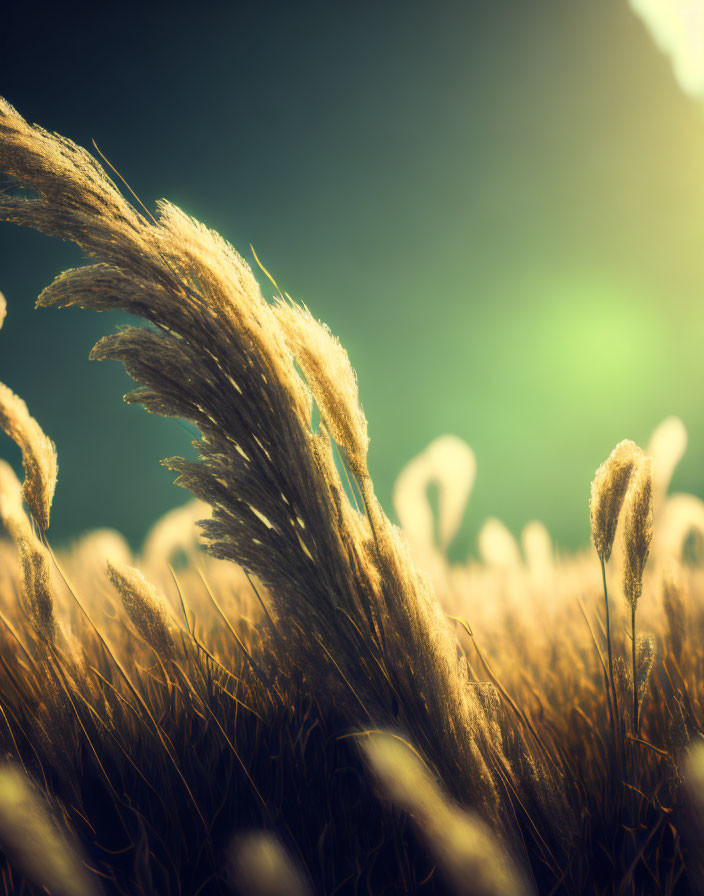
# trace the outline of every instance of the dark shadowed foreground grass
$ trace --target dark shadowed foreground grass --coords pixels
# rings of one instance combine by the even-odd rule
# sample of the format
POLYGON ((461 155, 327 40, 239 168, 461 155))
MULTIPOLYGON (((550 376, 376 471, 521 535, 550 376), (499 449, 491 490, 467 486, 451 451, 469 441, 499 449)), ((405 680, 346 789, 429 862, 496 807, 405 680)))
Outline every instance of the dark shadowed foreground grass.
POLYGON ((153 214, 127 200, 97 160, 73 143, 29 124, 0 100, 0 167, 8 186, 0 196, 0 217, 76 242, 91 262, 61 275, 39 296, 38 305, 124 309, 148 322, 100 340, 91 357, 122 361, 139 386, 125 398, 155 413, 184 418, 198 429, 197 461, 165 461, 197 499, 158 523, 136 557, 116 532, 92 532, 67 551, 54 553, 47 536, 57 471, 56 450, 20 398, 0 384, 0 425, 23 451, 24 484, 0 461, 0 655, 0 842, 4 855, 0 884, 7 893, 207 894, 235 889, 248 894, 451 892, 465 894, 687 893, 701 890, 704 781, 702 746, 704 583, 693 536, 704 532, 704 506, 690 495, 666 496, 669 480, 687 439, 681 422, 665 421, 644 453, 630 441, 619 445, 595 474, 590 514, 595 552, 559 558, 540 523, 527 525, 521 549, 499 520, 488 520, 479 539, 482 562, 451 566, 445 554, 471 489, 475 468, 471 450, 447 436, 435 443, 400 476, 395 499, 405 533, 390 523, 378 503, 367 468, 367 428, 348 356, 327 329, 285 294, 266 302, 247 264, 223 239, 164 201, 153 214), (431 481, 440 488, 437 526, 426 497, 431 481), (205 552, 195 543, 198 520, 205 552))

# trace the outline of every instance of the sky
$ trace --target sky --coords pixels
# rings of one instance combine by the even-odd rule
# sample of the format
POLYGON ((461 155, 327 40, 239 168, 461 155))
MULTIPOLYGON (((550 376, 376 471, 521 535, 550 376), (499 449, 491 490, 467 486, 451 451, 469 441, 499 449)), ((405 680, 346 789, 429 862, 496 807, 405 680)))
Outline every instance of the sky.
MULTIPOLYGON (((487 0, 483 2, 261 2, 248 3, 97 5, 89 12, 63 4, 5 3, 0 34, 0 93, 29 119, 89 147, 93 139, 148 206, 164 196, 222 233, 253 264, 250 243, 281 286, 329 325, 345 347, 356 370, 371 438, 370 467, 380 501, 392 516, 392 484, 403 466, 435 437, 448 432, 467 440, 477 456, 477 480, 453 555, 475 553, 477 529, 488 516, 498 516, 516 535, 529 520, 542 519, 559 545, 572 549, 587 542, 589 485, 595 469, 622 438, 645 445, 653 428, 668 415, 680 415, 689 432, 689 449, 674 478, 673 489, 704 496, 704 407, 700 386, 704 372, 704 112, 701 102, 684 91, 671 63, 626 0, 487 0)), ((32 309, 37 294, 62 270, 82 262, 75 247, 2 223, 0 227, 0 287, 9 305, 0 339, 0 379, 21 395, 58 448, 60 470, 50 538, 61 544, 96 526, 119 529, 136 545, 159 515, 187 498, 158 459, 191 450, 192 432, 176 421, 159 419, 121 401, 131 382, 118 364, 87 361, 92 343, 127 320, 118 314, 32 309)), ((0 455, 19 466, 17 449, 0 433, 0 455)))

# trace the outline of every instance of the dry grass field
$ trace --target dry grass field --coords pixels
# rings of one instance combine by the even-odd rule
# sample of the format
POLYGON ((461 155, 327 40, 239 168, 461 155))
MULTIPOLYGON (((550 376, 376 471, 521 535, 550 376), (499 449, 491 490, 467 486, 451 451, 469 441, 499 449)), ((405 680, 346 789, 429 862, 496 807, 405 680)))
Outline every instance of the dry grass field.
POLYGON ((186 419, 199 433, 195 458, 164 461, 194 499, 156 523, 137 556, 116 531, 90 532, 66 551, 51 547, 50 514, 58 467, 56 448, 19 396, 0 384, 0 425, 22 451, 24 482, 0 461, 0 847, 0 892, 70 894, 242 894, 447 893, 483 895, 704 893, 704 566, 704 504, 691 495, 669 495, 669 480, 686 447, 686 430, 674 417, 659 425, 645 449, 621 441, 583 488, 594 542, 580 554, 562 555, 541 523, 529 523, 518 542, 498 519, 488 520, 479 537, 480 560, 450 563, 447 550, 466 509, 477 469, 471 449, 456 438, 441 437, 399 474, 394 496, 399 529, 379 506, 367 467, 368 428, 347 354, 329 330, 283 293, 267 301, 246 262, 218 235, 164 200, 148 212, 115 173, 70 141, 31 125, 0 100, 0 170, 9 185, 0 195, 0 218, 75 242, 87 256, 86 266, 61 273, 38 297, 38 306, 121 309, 146 321, 102 338, 91 357, 122 362, 138 386, 124 398, 154 413, 186 419))

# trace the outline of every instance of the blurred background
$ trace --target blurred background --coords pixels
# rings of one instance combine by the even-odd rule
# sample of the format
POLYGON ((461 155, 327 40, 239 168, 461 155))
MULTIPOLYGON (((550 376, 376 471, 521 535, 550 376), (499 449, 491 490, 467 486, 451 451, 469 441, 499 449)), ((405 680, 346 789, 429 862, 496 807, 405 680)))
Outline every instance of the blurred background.
MULTIPOLYGON (((222 233, 253 263, 250 243, 281 286, 331 326, 356 367, 371 438, 370 466, 381 501, 390 512, 393 482, 404 464, 441 433, 455 433, 476 452, 478 475, 454 555, 474 553, 477 530, 488 515, 497 515, 517 534, 528 519, 542 519, 559 545, 574 548, 588 541, 588 489, 594 470, 618 441, 629 436, 645 446, 652 429, 668 414, 682 417, 691 438, 673 485, 704 497, 704 120, 698 68, 704 58, 701 4, 674 0, 572 0, 456 2, 273 2, 94 4, 91 11, 5 0, 0 31, 0 91, 25 117, 89 147, 93 139, 148 206, 165 196, 222 233)), ((60 473, 52 520, 52 542, 63 543, 91 526, 117 527, 136 545, 155 518, 187 498, 158 459, 190 450, 191 433, 177 422, 158 419, 120 401, 131 384, 119 365, 86 360, 92 344, 127 318, 77 311, 33 311, 35 297, 62 269, 82 262, 77 249, 0 223, 0 287, 9 305, 0 337, 0 379, 23 397, 59 450, 60 473)), ((0 454, 19 466, 19 454, 1 433, 0 454)))

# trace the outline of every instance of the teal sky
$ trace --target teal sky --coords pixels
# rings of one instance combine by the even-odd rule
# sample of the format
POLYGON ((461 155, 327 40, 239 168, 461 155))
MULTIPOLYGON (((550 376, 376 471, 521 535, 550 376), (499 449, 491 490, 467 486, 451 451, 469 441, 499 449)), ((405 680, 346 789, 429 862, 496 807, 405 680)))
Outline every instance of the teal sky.
MULTIPOLYGON (((488 515, 500 516, 515 533, 531 518, 543 519, 559 544, 574 548, 588 538, 588 488, 594 470, 618 440, 629 437, 644 444, 654 426, 671 413, 683 417, 691 440, 673 486, 704 496, 704 408, 700 386, 704 372, 704 108, 679 90, 670 68, 624 0, 487 2, 154 4, 138 13, 121 4, 73 17, 64 10, 33 15, 28 5, 9 3, 8 26, 0 34, 0 92, 28 118, 88 146, 93 138, 148 205, 164 195, 224 234, 251 261, 250 242, 285 290, 305 302, 340 338, 357 370, 371 437, 370 463, 380 499, 389 512, 394 477, 433 437, 448 432, 463 437, 476 452, 479 475, 455 552, 473 550, 477 529, 488 515)), ((119 316, 33 310, 34 297, 59 271, 81 260, 71 246, 2 224, 0 228, 0 287, 10 307, 0 338, 0 378, 18 392, 59 447, 60 474, 51 529, 56 543, 97 525, 118 528, 137 544, 154 518, 185 499, 158 458, 189 450, 190 435, 174 421, 162 421, 120 401, 130 383, 118 365, 87 362, 91 344, 123 320, 119 316)), ((3 436, 0 452, 15 463, 19 455, 3 436)))

